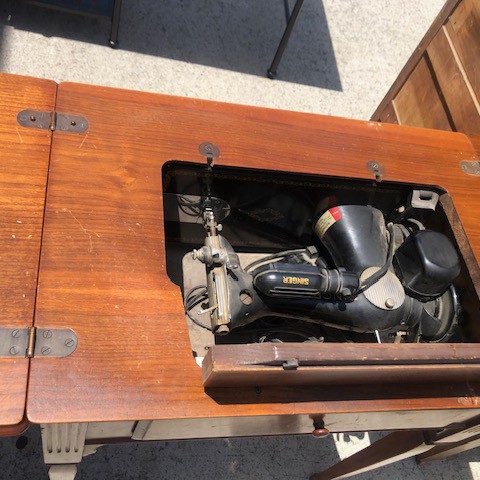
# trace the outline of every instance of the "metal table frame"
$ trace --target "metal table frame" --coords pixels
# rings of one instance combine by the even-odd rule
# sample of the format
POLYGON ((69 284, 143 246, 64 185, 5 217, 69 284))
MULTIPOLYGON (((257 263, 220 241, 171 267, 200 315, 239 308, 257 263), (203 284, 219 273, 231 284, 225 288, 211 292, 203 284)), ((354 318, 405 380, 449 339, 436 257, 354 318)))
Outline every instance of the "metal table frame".
MULTIPOLYGON (((115 48, 118 46, 119 42, 118 43, 119 26, 121 14, 122 0, 114 0, 114 3, 111 16, 111 30, 108 44, 110 47, 115 48)), ((97 15, 93 13, 86 12, 82 12, 78 9, 58 6, 43 2, 40 0, 29 0, 29 3, 43 7, 63 11, 85 15, 94 16, 105 18, 105 15, 97 15)))
MULTIPOLYGON (((277 70, 282 58, 299 15, 304 2, 304 0, 296 0, 293 10, 290 10, 289 0, 284 0, 284 5, 286 21, 286 26, 283 34, 271 64, 267 71, 268 78, 273 79, 277 77, 277 70)), ((115 0, 114 3, 111 19, 111 30, 108 45, 113 48, 117 48, 119 44, 118 35, 119 37, 119 27, 121 15, 122 0, 115 0)), ((50 6, 39 1, 32 0, 33 3, 51 8, 63 9, 56 7, 50 6)))
POLYGON ((297 20, 304 2, 304 0, 297 0, 291 13, 290 11, 289 0, 284 0, 285 13, 287 24, 271 65, 267 71, 268 78, 272 79, 276 78, 277 74, 277 69, 279 65, 289 40, 292 32, 297 20))

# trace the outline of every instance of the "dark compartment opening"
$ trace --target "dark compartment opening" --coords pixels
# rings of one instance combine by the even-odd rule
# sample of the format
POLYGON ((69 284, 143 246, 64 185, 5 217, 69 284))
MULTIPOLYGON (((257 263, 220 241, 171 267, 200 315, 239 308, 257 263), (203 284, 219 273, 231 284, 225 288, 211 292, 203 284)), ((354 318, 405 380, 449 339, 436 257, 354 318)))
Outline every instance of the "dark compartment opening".
MULTIPOLYGON (((165 163, 163 170, 163 183, 167 264, 167 273, 172 281, 182 289, 184 282, 182 274, 182 259, 187 253, 203 244, 205 232, 201 219, 195 209, 195 199, 205 195, 206 188, 219 202, 219 212, 228 203, 229 215, 221 221, 223 228, 221 235, 228 239, 235 251, 247 254, 278 252, 282 250, 315 245, 324 256, 328 258, 328 254, 311 227, 322 213, 331 206, 346 205, 370 205, 383 213, 387 221, 397 215, 398 207, 405 204, 413 189, 429 190, 439 194, 440 198, 435 211, 423 211, 421 220, 427 228, 443 233, 452 241, 459 255, 461 263, 461 273, 454 284, 458 291, 464 313, 460 333, 452 341, 480 341, 480 328, 477 316, 480 309, 480 302, 467 267, 478 268, 448 193, 439 187, 363 180, 216 166, 209 173, 205 165, 176 161, 165 163), (179 196, 185 199, 185 212, 178 208, 177 201, 179 196)), ((258 340, 259 334, 282 330, 289 341, 315 341, 318 331, 312 323, 268 317, 257 321, 223 337, 215 336, 215 343, 251 343, 258 340), (251 334, 256 329, 257 335, 251 334)), ((368 340, 363 333, 356 339, 353 333, 347 340, 339 330, 322 327, 325 341, 377 341, 373 335, 368 340)), ((201 357, 205 354, 195 347, 194 352, 201 357)))

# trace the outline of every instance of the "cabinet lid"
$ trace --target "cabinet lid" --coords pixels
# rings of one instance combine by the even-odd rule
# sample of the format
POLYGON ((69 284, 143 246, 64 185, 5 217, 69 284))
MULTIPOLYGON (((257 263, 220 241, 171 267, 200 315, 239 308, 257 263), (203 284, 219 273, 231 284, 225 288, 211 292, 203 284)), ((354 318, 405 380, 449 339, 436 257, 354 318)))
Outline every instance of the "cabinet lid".
MULTIPOLYGON (((47 130, 25 129, 17 121, 18 112, 28 109, 53 111, 55 105, 56 89, 55 82, 0 73, 0 159, 0 328, 10 327, 16 337, 33 325, 34 309, 35 305, 45 198, 51 141, 51 132, 47 130)), ((20 433, 26 426, 24 422, 29 359, 18 348, 11 348, 11 358, 0 358, 0 435, 20 433)))

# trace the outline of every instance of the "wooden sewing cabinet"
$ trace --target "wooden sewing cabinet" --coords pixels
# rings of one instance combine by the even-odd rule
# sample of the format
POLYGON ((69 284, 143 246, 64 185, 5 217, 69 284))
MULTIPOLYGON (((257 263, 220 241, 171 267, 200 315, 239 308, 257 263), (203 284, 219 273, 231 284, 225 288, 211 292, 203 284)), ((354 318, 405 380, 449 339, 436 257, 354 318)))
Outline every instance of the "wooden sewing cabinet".
MULTIPOLYGON (((201 369, 192 354, 180 289, 167 274, 163 208, 162 167, 171 160, 205 164, 198 145, 210 141, 222 150, 214 165, 321 176, 440 186, 450 194, 454 206, 447 213, 468 273, 469 297, 478 300, 480 243, 480 176, 463 171, 460 162, 479 162, 479 141, 461 134, 236 105, 98 87, 0 75, 0 99, 4 112, 0 121, 1 176, 0 181, 0 265, 0 326, 22 331, 34 325, 37 339, 44 337, 31 359, 20 352, 0 360, 0 420, 4 434, 17 434, 29 423, 41 424, 46 464, 52 464, 51 478, 74 478, 77 463, 98 445, 128 439, 136 441, 262 435, 301 434, 371 430, 437 430, 450 426, 458 431, 477 424, 471 420, 480 415, 478 363, 480 351, 475 344, 464 344, 477 363, 458 366, 452 381, 410 385, 402 381, 385 386, 367 383, 296 386, 257 385, 204 389, 201 369), (51 357, 47 340, 59 329, 71 329, 76 337, 64 341, 75 350, 66 357, 51 357), (368 167, 373 162, 381 166, 381 179, 368 167), (56 112, 56 116, 34 114, 30 111, 56 112)), ((473 341, 478 341, 480 328, 473 323, 473 341)))

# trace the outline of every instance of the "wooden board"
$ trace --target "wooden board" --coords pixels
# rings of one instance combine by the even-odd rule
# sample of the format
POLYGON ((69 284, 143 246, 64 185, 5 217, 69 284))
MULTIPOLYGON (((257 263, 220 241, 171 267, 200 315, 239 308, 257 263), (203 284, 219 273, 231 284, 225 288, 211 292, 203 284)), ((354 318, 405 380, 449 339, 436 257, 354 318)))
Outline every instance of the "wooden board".
POLYGON ((471 84, 474 95, 480 102, 480 79, 479 68, 480 62, 480 5, 477 0, 463 0, 451 16, 446 26, 465 72, 468 79, 471 84))
POLYGON ((301 343, 268 343, 264 344, 232 345, 216 345, 211 347, 203 362, 203 383, 206 388, 271 386, 332 385, 398 384, 405 385, 422 382, 431 383, 439 382, 454 383, 476 381, 480 379, 480 347, 476 344, 439 344, 434 347, 424 344, 392 344, 387 346, 372 344, 341 344, 327 343, 323 344, 301 343), (298 363, 296 368, 283 368, 287 363, 293 360, 298 363))
MULTIPOLYGON (((459 59, 451 38, 445 27, 440 30, 427 49, 428 56, 431 62, 439 85, 456 130, 469 134, 480 134, 480 107, 477 99, 473 91, 468 77, 459 59)), ((478 65, 480 65, 480 54, 478 60, 478 65)))
MULTIPOLYGON (((29 109, 53 111, 57 86, 54 82, 2 74, 0 80, 0 154, 1 160, 0 168, 0 326, 24 328, 32 326, 37 282, 37 278, 50 147, 51 133, 47 130, 26 129, 17 124, 17 115, 21 110, 29 109)), ((13 434, 25 428, 25 424, 21 424, 24 413, 29 360, 22 358, 0 359, 0 425, 11 425, 4 433, 13 434)))
POLYGON ((480 62, 480 4, 474 0, 448 1, 429 30, 374 113, 371 119, 398 124, 458 131, 468 134, 480 134, 480 77, 478 73, 480 62))
MULTIPOLYGON (((221 148, 221 157, 215 163, 221 165, 373 179, 365 164, 373 158, 385 167, 384 181, 417 182, 442 185, 451 193, 476 257, 480 259, 480 226, 477 219, 480 202, 480 178, 461 173, 460 160, 478 160, 469 139, 460 134, 249 107, 74 84, 60 84, 57 102, 57 111, 83 114, 89 122, 89 130, 81 136, 54 133, 36 316, 36 326, 71 326, 80 339, 77 350, 70 357, 32 362, 27 411, 30 420, 37 423, 277 415, 316 414, 440 409, 446 413, 439 416, 446 425, 463 410, 465 418, 476 413, 480 389, 476 384, 427 388, 420 384, 413 393, 394 386, 388 390, 362 386, 355 390, 349 387, 294 389, 226 389, 212 395, 203 390, 201 372, 191 353, 180 289, 167 277, 162 206, 162 165, 172 159, 205 163, 198 151, 199 144, 209 140, 221 148)), ((395 415, 395 423, 383 422, 384 429, 406 423, 407 416, 395 415)))
MULTIPOLYGON (((431 41, 437 34, 452 13, 457 7, 461 0, 447 0, 436 18, 405 65, 400 72, 397 78, 373 114, 371 118, 376 121, 381 119, 385 110, 390 108, 391 103, 415 69, 419 62, 424 58, 424 54, 431 41)), ((388 120, 380 120, 385 122, 388 120)))
POLYGON ((395 124, 399 124, 397 113, 396 114, 394 103, 390 102, 384 110, 381 115, 379 120, 382 122, 395 124))
POLYGON ((445 130, 452 130, 451 126, 433 79, 432 74, 425 58, 422 58, 419 63, 394 100, 393 103, 399 124, 404 125, 411 125, 419 127, 440 129, 445 130))

